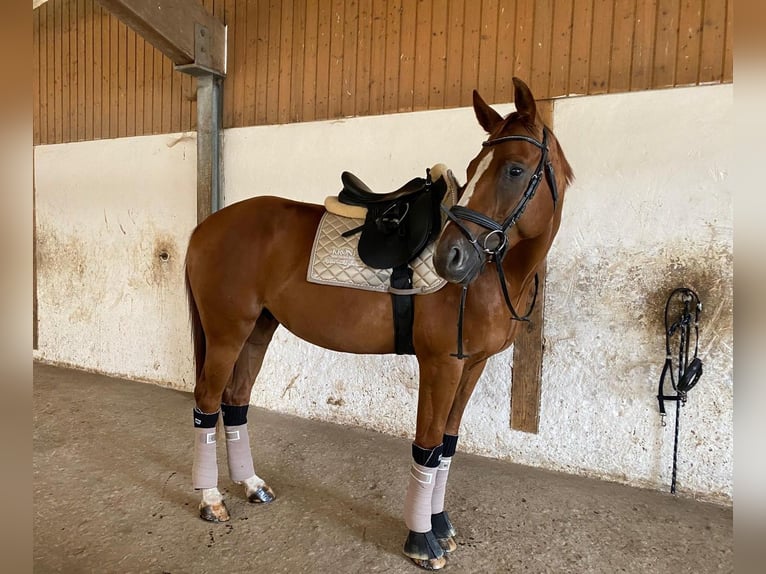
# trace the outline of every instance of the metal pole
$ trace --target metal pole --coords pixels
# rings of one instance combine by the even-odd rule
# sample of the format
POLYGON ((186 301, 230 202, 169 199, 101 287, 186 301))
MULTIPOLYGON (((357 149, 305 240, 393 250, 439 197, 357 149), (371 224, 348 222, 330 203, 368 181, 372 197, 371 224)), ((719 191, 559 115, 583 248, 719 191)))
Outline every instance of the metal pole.
POLYGON ((222 208, 222 134, 221 130, 222 118, 222 79, 218 76, 211 74, 205 74, 197 77, 197 223, 201 222, 212 213, 222 208))

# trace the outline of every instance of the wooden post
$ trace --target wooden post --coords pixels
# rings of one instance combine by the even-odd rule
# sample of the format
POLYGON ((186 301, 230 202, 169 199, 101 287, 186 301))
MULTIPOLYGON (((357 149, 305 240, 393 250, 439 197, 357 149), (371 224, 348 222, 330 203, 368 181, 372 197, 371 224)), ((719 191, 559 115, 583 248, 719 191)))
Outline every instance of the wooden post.
MULTIPOLYGON (((547 264, 544 260, 538 269, 539 287, 536 304, 528 323, 522 325, 514 343, 511 394, 511 416, 510 425, 512 429, 533 433, 538 433, 542 365, 544 346, 543 334, 546 272, 547 264)), ((552 128, 553 118, 553 101, 537 102, 537 111, 547 126, 552 128)))
POLYGON ((32 240, 33 254, 33 315, 32 319, 33 323, 33 350, 37 350, 39 341, 38 318, 38 296, 37 273, 37 241, 36 202, 36 183, 35 160, 35 151, 33 145, 32 156, 32 193, 33 205, 32 222, 33 236, 32 240))
POLYGON ((544 347, 543 333, 546 267, 544 260, 538 271, 539 277, 539 287, 536 304, 528 323, 523 323, 514 343, 511 395, 511 429, 533 433, 537 433, 539 424, 539 410, 541 387, 541 376, 544 347))

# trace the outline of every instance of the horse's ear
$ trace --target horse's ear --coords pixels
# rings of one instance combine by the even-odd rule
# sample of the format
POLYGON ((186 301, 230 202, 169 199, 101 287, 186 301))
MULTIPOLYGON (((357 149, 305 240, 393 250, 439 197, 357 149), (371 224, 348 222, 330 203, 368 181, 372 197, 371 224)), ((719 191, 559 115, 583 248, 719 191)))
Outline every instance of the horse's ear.
POLYGON ((534 123, 536 116, 536 104, 531 91, 527 85, 520 79, 514 76, 512 79, 515 89, 514 102, 516 108, 520 115, 528 117, 530 122, 534 123))
POLYGON ((473 90, 473 106, 477 120, 481 126, 485 129, 487 133, 491 133, 499 122, 503 121, 502 116, 487 104, 482 98, 476 90, 473 90))

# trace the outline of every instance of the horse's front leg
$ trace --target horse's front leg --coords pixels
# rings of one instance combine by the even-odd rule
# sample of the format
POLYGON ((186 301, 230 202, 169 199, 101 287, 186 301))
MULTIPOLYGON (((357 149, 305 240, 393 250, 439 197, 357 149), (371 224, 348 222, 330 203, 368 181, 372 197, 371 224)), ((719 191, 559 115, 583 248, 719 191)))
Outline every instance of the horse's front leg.
POLYGON ((456 451, 460 424, 463 413, 486 364, 486 359, 474 363, 465 365, 448 417, 443 438, 442 458, 437 471, 431 504, 431 522, 434 535, 441 547, 448 553, 453 551, 458 547, 454 539, 457 533, 444 506, 447 481, 453 457, 456 451))
POLYGON ((405 522, 410 532, 404 546, 403 553, 421 567, 431 570, 441 569, 446 563, 445 553, 432 531, 432 501, 443 450, 443 438, 447 420, 463 370, 463 362, 454 358, 438 359, 418 357, 420 372, 416 435, 412 447, 413 462, 411 466, 404 511, 405 522))

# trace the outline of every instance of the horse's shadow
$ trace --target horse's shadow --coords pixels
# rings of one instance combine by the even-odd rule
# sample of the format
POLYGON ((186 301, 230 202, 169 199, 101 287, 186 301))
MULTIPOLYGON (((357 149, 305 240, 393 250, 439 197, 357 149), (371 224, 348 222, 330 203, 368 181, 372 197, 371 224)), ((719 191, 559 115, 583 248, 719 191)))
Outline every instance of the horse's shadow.
MULTIPOLYGON (((224 496, 234 522, 258 514, 258 524, 268 527, 269 523, 284 518, 284 512, 278 512, 278 507, 289 503, 291 515, 300 510, 310 519, 325 526, 338 537, 374 545, 391 554, 398 555, 407 531, 401 516, 401 500, 397 493, 400 489, 377 486, 389 482, 364 475, 364 462, 360 460, 360 468, 353 468, 358 477, 355 482, 370 485, 365 492, 358 487, 352 492, 343 483, 327 484, 326 478, 307 472, 301 460, 276 462, 265 453, 261 453, 256 445, 253 452, 258 472, 276 492, 277 499, 268 505, 252 504, 246 500, 244 486, 232 483, 228 477, 225 450, 219 448, 219 488, 224 496)), ((147 495, 156 499, 158 512, 177 515, 180 508, 189 521, 199 521, 198 512, 199 494, 191 489, 191 466, 188 455, 162 449, 140 451, 145 463, 142 467, 131 466, 128 470, 132 475, 122 477, 133 483, 142 483, 147 495)), ((405 462, 395 468, 407 468, 405 462)), ((401 485, 405 484, 406 478, 401 476, 401 485)))
MULTIPOLYGON (((371 544, 393 555, 399 555, 407 531, 401 516, 401 501, 396 495, 396 489, 385 490, 377 488, 378 482, 363 476, 354 480, 356 484, 370 482, 367 491, 359 493, 361 489, 350 490, 342 483, 328 484, 315 475, 309 475, 294 462, 279 464, 260 464, 264 477, 277 493, 277 499, 273 504, 290 504, 292 512, 302 508, 303 514, 340 538, 364 544, 371 544)), ((236 498, 244 500, 244 493, 237 486, 229 495, 229 500, 236 498)), ((266 513, 261 516, 262 521, 278 520, 281 513, 266 513)), ((236 507, 236 512, 253 512, 248 507, 248 502, 236 507)), ((402 487, 406 479, 402 476, 402 487)))

